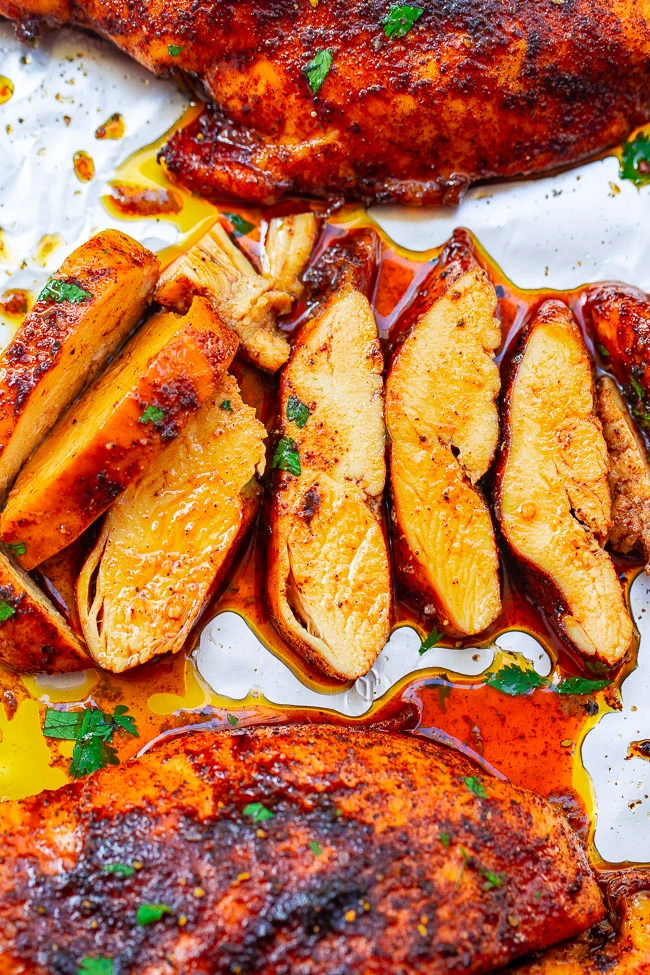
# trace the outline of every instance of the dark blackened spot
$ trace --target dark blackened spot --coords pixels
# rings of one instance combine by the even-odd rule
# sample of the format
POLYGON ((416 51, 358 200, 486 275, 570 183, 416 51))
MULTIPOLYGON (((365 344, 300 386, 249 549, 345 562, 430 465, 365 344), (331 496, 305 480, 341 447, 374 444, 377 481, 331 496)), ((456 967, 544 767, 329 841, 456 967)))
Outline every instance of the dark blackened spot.
POLYGON ((299 515, 309 524, 314 516, 318 513, 321 502, 321 498, 318 485, 312 485, 306 493, 303 499, 300 510, 299 515))

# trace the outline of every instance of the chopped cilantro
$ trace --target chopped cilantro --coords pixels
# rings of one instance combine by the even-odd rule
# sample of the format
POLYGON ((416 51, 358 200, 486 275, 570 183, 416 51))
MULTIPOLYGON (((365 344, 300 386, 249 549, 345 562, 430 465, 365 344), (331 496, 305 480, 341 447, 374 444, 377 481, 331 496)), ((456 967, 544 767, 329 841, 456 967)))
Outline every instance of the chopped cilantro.
POLYGON ((16 556, 21 556, 26 554, 26 544, 23 542, 18 542, 16 543, 7 543, 6 547, 12 551, 16 556))
POLYGON ((288 399, 286 412, 288 420, 294 422, 301 430, 305 425, 310 415, 309 407, 304 403, 295 395, 291 394, 288 399))
POLYGON ((640 133, 636 138, 623 144, 619 172, 620 178, 630 180, 638 186, 642 186, 650 182, 650 137, 645 133, 640 133))
POLYGON ((278 469, 286 471, 297 476, 301 474, 301 468, 300 459, 297 447, 294 441, 286 437, 282 437, 278 443, 274 452, 272 460, 272 467, 278 469))
POLYGON ((603 357, 609 357, 609 352, 606 347, 602 344, 599 343, 597 346, 598 350, 603 357))
POLYGON ((0 599, 0 622, 4 622, 10 618, 14 615, 16 611, 14 607, 5 600, 0 599))
POLYGON ((323 852, 322 848, 318 842, 314 840, 309 842, 309 846, 311 850, 315 856, 320 856, 323 852))
POLYGON ((423 640, 419 649, 419 654, 422 655, 431 649, 438 645, 444 634, 434 627, 425 639, 423 640))
POLYGON ((120 863, 113 863, 109 864, 102 865, 102 872, 116 875, 118 878, 123 879, 129 878, 135 874, 135 869, 131 866, 120 863))
POLYGON ((113 975, 113 960, 104 956, 99 956, 95 957, 86 957, 82 960, 78 970, 78 975, 113 975))
POLYGON ((423 8, 417 6, 401 5, 393 5, 382 22, 385 34, 388 37, 402 38, 410 31, 423 12, 423 8))
POLYGON ((235 715, 229 714, 227 716, 228 723, 233 727, 237 726, 239 722, 239 720, 235 715))
POLYGON ((221 402, 220 407, 223 410, 229 412, 233 412, 231 402, 230 400, 225 400, 221 402))
POLYGON ((534 689, 548 686, 548 680, 539 676, 533 669, 524 669, 515 664, 508 664, 495 673, 491 674, 485 684, 507 695, 514 697, 525 694, 534 689))
POLYGON ((139 423, 146 425, 150 420, 154 426, 160 423, 164 420, 165 414, 163 410, 154 404, 149 404, 143 411, 139 419, 139 423))
POLYGON ((243 810, 243 814, 252 818, 252 822, 255 824, 274 818, 274 813, 268 809, 260 802, 255 802, 246 805, 243 810))
POLYGON ((631 385, 638 398, 643 401, 645 400, 645 393, 642 386, 633 375, 630 379, 631 385))
POLYGON ((255 225, 247 220, 239 214, 224 212, 223 215, 228 219, 232 226, 234 235, 238 237, 248 235, 251 231, 255 229, 255 225))
POLYGON ((487 793, 481 780, 475 776, 470 776, 468 777, 463 777, 463 781, 470 792, 480 798, 487 798, 487 793))
POLYGON ((486 882, 483 886, 483 890, 497 889, 503 886, 505 882, 505 876, 501 874, 497 874, 486 868, 480 866, 480 874, 484 877, 486 882))
POLYGON ((312 93, 317 94, 330 71, 333 61, 333 52, 329 49, 324 49, 316 52, 312 60, 303 69, 307 77, 312 93))
POLYGON ((439 839, 442 844, 444 848, 449 848, 451 843, 451 835, 447 832, 442 831, 439 835, 439 839))
POLYGON ((542 891, 538 891, 534 893, 534 898, 535 902, 539 902, 542 896, 542 891))
POLYGON ((165 915, 174 913, 172 908, 165 904, 142 904, 138 906, 136 916, 138 926, 145 926, 159 920, 165 915))
POLYGON ((177 57, 183 51, 183 47, 179 45, 169 44, 168 47, 168 53, 173 57, 177 57))
POLYGON ((75 778, 88 774, 106 766, 119 764, 117 753, 111 743, 114 733, 119 729, 135 737, 139 737, 135 722, 125 705, 117 705, 112 716, 96 708, 87 708, 81 711, 65 711, 48 708, 45 715, 43 735, 54 739, 75 741, 69 773, 75 778))
POLYGON ((599 680, 577 677, 564 678, 555 688, 558 694, 569 695, 588 695, 611 685, 612 680, 599 680))
POLYGON ((45 300, 52 300, 58 303, 65 301, 77 304, 93 296, 88 292, 83 290, 76 285, 54 279, 50 279, 42 289, 37 298, 38 301, 45 300))

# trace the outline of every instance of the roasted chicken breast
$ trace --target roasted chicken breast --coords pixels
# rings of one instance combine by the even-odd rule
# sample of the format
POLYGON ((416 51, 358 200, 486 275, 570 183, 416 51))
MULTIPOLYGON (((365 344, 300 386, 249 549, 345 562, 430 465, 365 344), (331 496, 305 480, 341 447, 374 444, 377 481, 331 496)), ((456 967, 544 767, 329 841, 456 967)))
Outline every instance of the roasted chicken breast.
POLYGON ((367 298, 359 291, 348 286, 329 300, 324 309, 302 327, 280 382, 280 437, 272 460, 276 469, 270 520, 271 535, 268 560, 267 595, 273 621, 286 642, 326 672, 341 679, 354 679, 367 672, 389 638, 392 600, 390 570, 384 526, 380 508, 385 480, 382 357, 374 316, 367 298))
POLYGON ((266 428, 256 419, 254 410, 242 402, 236 380, 228 375, 221 380, 215 394, 192 417, 174 441, 122 495, 110 509, 97 542, 80 575, 77 590, 79 616, 90 652, 99 665, 116 673, 145 662, 162 653, 180 651, 208 599, 225 574, 240 541, 254 516, 261 491, 255 478, 264 471, 266 428))
POLYGON ((100 516, 129 484, 145 471, 204 401, 211 396, 235 354, 238 341, 205 298, 196 297, 186 317, 164 312, 151 318, 93 386, 68 411, 22 469, 0 517, 0 535, 5 543, 22 547, 17 557, 26 569, 31 569, 69 544, 100 516))
POLYGON ((531 591, 565 641, 587 660, 609 667, 622 663, 635 634, 615 568, 604 549, 611 523, 611 501, 608 482, 609 462, 601 425, 595 413, 595 394, 591 363, 579 328, 567 306, 558 301, 545 301, 523 332, 520 347, 513 360, 504 402, 504 443, 497 472, 496 510, 505 540, 527 576, 531 591))
POLYGON ((159 270, 158 261, 154 254, 120 231, 106 230, 96 235, 75 250, 50 280, 0 358, 0 498, 6 494, 21 466, 64 410, 94 377, 138 323, 152 297, 159 270))
POLYGON ((431 288, 432 299, 399 346, 392 361, 386 385, 386 420, 389 442, 392 519, 396 538, 395 567, 403 585, 436 615, 445 632, 457 636, 479 633, 495 620, 501 609, 499 558, 490 512, 477 483, 486 474, 496 451, 499 429, 496 401, 500 388, 499 371, 493 357, 501 341, 495 289, 474 259, 464 273, 455 262, 447 276, 442 294, 431 288))
POLYGON ((155 297, 159 303, 183 313, 187 311, 195 294, 200 294, 212 299, 219 313, 235 332, 247 357, 256 365, 269 372, 275 372, 288 359, 290 347, 287 337, 277 328, 276 317, 288 313, 302 290, 301 276, 312 250, 319 227, 316 218, 311 212, 271 220, 263 253, 263 274, 258 274, 248 259, 218 223, 186 253, 182 255, 162 273, 155 297))
POLYGON ((119 769, 111 768, 55 792, 0 806, 0 973, 43 975, 81 970, 85 959, 110 959, 119 975, 301 972, 310 975, 385 973, 489 973, 526 953, 583 931, 604 916, 603 902, 584 853, 565 821, 545 800, 486 774, 455 751, 410 736, 328 727, 295 726, 224 733, 196 733, 166 741, 119 769), (160 920, 137 924, 138 908, 158 904, 160 920), (109 868, 120 863, 134 872, 125 878, 109 868))
POLYGON ((650 355, 648 351, 650 343, 650 298, 638 289, 617 283, 597 286, 589 289, 586 294, 583 309, 586 325, 599 349, 607 367, 619 381, 635 406, 635 417, 643 427, 650 427, 650 355))
POLYGON ((636 552, 642 555, 647 564, 650 560, 650 465, 648 461, 646 448, 614 380, 608 376, 601 376, 597 383, 597 405, 610 460, 609 482, 612 499, 612 519, 609 534, 610 545, 615 551, 625 554, 636 552))

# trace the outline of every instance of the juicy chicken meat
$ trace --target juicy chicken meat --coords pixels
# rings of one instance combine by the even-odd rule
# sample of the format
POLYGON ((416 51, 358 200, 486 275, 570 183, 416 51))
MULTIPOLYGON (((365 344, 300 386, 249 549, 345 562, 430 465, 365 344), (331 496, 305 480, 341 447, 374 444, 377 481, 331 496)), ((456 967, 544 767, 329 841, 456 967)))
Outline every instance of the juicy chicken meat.
POLYGON ((587 292, 584 304, 584 315, 587 326, 600 350, 605 364, 619 381, 635 406, 635 415, 644 426, 650 426, 650 356, 648 352, 650 341, 650 299, 638 289, 623 284, 610 284, 593 287, 587 292))
POLYGON ((235 378, 225 375, 212 398, 194 415, 178 436, 136 483, 130 486, 110 509, 97 542, 80 575, 77 588, 78 609, 89 650, 99 666, 119 673, 163 653, 180 651, 192 627, 230 565, 237 548, 256 511, 260 490, 254 476, 264 471, 266 429, 255 417, 255 411, 242 402, 235 378))
POLYGON ((636 551, 643 555, 647 564, 650 560, 650 465, 644 443, 633 421, 614 380, 608 376, 602 376, 597 382, 597 405, 610 460, 609 482, 612 499, 612 519, 609 535, 610 546, 616 551, 625 554, 636 551))
POLYGON ((484 271, 472 260, 473 266, 462 272, 455 261, 448 272, 443 293, 433 297, 394 354, 386 386, 386 421, 390 444, 390 475, 396 544, 395 555, 396 568, 406 589, 435 611, 444 630, 455 636, 480 633, 498 616, 501 608, 498 553, 490 512, 477 484, 491 465, 500 431, 496 403, 500 388, 500 376, 493 356, 501 341, 495 290, 484 271))
POLYGON ((98 518, 130 483, 134 481, 177 435, 194 412, 210 397, 235 355, 238 341, 204 298, 197 297, 185 317, 166 312, 152 317, 92 387, 68 411, 22 469, 0 518, 0 534, 5 543, 23 547, 17 559, 29 570, 67 546, 98 518))
POLYGON ((302 327, 280 381, 280 439, 275 453, 276 473, 270 519, 271 531, 267 585, 267 595, 273 621, 288 644, 327 673, 341 679, 355 679, 368 671, 389 637, 391 618, 391 584, 388 552, 380 506, 385 481, 382 358, 374 317, 368 299, 350 286, 331 298, 322 311, 302 327))
POLYGON ((527 574, 532 591, 568 643, 584 657, 612 668, 621 662, 629 650, 634 631, 615 568, 604 549, 611 523, 611 502, 608 481, 609 462, 601 425, 595 413, 594 386, 590 360, 578 327, 566 305, 556 300, 544 303, 522 334, 520 350, 513 360, 504 407, 504 446, 497 475, 496 509, 505 540, 527 574))
POLYGON ((197 733, 169 739, 121 768, 111 768, 52 793, 0 806, 0 974, 29 975, 76 972, 85 958, 109 958, 119 975, 229 975, 233 972, 297 972, 314 975, 402 972, 406 975, 492 972, 523 954, 580 933, 604 916, 604 905, 581 846, 564 820, 545 800, 488 775, 457 752, 411 736, 329 727, 294 726, 223 733, 197 733), (140 904, 163 904, 169 910, 159 921, 140 927, 135 920, 140 904), (113 863, 142 865, 126 880, 105 869, 113 863), (486 794, 479 798, 466 784, 478 776, 486 794))
POLYGON ((230 196, 266 204, 284 195, 331 194, 368 200, 434 204, 455 202, 470 183, 480 179, 531 174, 571 164, 620 141, 633 128, 646 122, 650 108, 650 31, 646 2, 625 0, 507 3, 498 0, 468 0, 419 5, 423 12, 410 31, 387 34, 390 3, 364 0, 274 0, 202 0, 141 0, 136 4, 115 0, 0 0, 0 13, 19 22, 23 37, 34 37, 42 24, 79 26, 97 31, 158 74, 182 72, 199 77, 216 106, 188 128, 176 134, 163 154, 169 170, 194 191, 220 199, 230 196))
POLYGON ((0 358, 0 498, 10 488, 20 467, 66 408, 107 362, 142 318, 158 278, 159 266, 156 256, 127 235, 115 230, 105 230, 78 247, 65 261, 48 284, 50 295, 39 299, 24 320, 0 358))
POLYGON ((309 259, 318 231, 317 219, 311 212, 271 220, 263 253, 263 274, 258 274, 242 251, 234 244, 219 222, 186 253, 182 255, 162 273, 156 294, 159 303, 182 313, 186 313, 196 293, 210 298, 220 314, 237 335, 243 351, 254 364, 269 372, 275 372, 289 357, 290 347, 287 337, 277 328, 277 316, 287 314, 302 291, 301 275, 309 259))

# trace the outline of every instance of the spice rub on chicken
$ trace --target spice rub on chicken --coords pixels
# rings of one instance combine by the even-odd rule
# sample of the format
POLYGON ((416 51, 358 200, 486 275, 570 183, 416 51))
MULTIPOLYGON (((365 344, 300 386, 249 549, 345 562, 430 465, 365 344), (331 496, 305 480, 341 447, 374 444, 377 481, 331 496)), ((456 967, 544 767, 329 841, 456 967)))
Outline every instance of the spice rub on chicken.
POLYGON ((342 680, 357 678, 366 673, 389 638, 391 621, 392 591, 388 552, 381 507, 385 479, 382 358, 374 316, 367 298, 351 284, 345 284, 300 331, 289 362, 281 374, 279 398, 280 434, 273 457, 275 474, 270 519, 267 596, 273 622, 288 644, 327 673, 342 680))
POLYGON ((84 959, 102 959, 121 975, 181 972, 185 975, 299 971, 311 975, 400 971, 407 975, 447 975, 451 970, 476 975, 497 971, 521 955, 579 934, 604 916, 604 906, 583 849, 562 816, 543 799, 489 775, 455 751, 412 736, 321 726, 291 726, 222 733, 198 733, 167 739, 133 761, 25 802, 0 804, 0 971, 41 975, 82 970, 84 959))
POLYGON ((544 303, 523 332, 518 353, 513 360, 504 403, 504 442, 497 475, 496 510, 505 540, 525 572, 533 593, 565 641, 583 657, 611 668, 621 663, 630 648, 634 631, 614 565, 604 548, 611 524, 611 501, 608 481, 609 463, 602 428, 597 416, 591 363, 579 328, 567 306, 557 300, 544 303))
POLYGON ((499 425, 496 401, 500 388, 499 371, 493 357, 502 339, 495 291, 484 270, 468 255, 456 255, 451 261, 442 293, 432 285, 430 301, 420 302, 420 314, 393 356, 386 387, 386 421, 389 438, 390 476, 396 571, 404 587, 436 614, 444 630, 455 637, 479 633, 492 623, 501 610, 498 551, 490 511, 478 485, 490 466, 497 447, 499 425))

